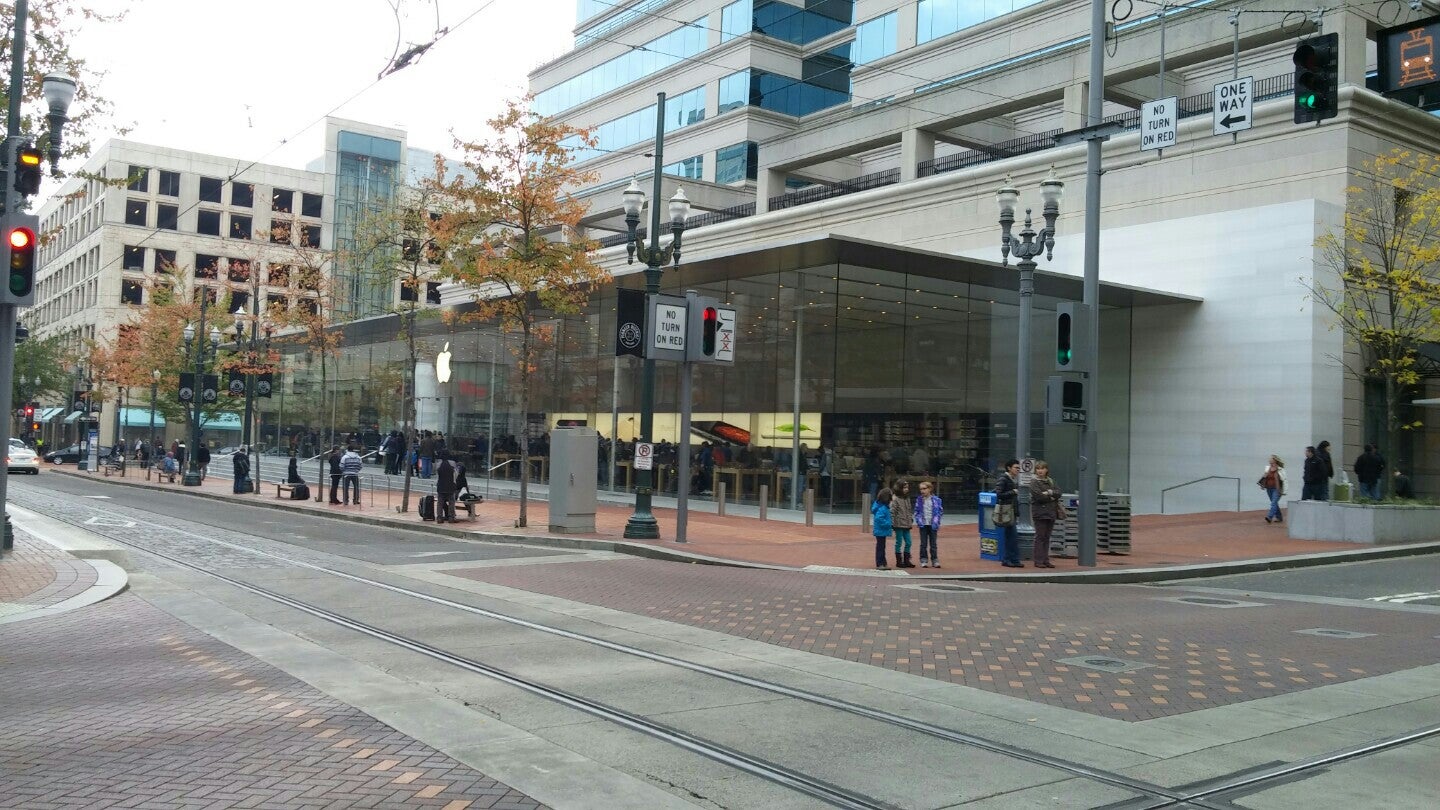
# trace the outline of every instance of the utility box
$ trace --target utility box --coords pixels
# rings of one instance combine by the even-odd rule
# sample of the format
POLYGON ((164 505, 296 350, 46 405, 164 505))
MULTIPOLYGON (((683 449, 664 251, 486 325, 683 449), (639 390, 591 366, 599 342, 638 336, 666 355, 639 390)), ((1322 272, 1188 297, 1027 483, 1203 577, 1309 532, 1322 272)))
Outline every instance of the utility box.
POLYGON ((594 532, 596 527, 597 487, 595 468, 598 451, 597 430, 586 427, 557 427, 550 432, 550 474, 549 529, 553 532, 594 532))

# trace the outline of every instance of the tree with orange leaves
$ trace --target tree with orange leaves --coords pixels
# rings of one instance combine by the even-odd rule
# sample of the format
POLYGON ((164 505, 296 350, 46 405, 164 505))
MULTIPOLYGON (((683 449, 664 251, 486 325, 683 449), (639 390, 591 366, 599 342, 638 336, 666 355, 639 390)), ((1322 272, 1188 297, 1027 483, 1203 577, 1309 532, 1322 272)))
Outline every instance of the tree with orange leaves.
MULTIPOLYGON (((594 146, 590 132, 550 121, 531 111, 524 100, 511 100, 500 114, 489 121, 491 139, 474 142, 456 140, 471 176, 446 177, 439 162, 433 185, 448 202, 445 211, 430 227, 443 255, 442 274, 469 286, 476 306, 474 317, 497 324, 505 332, 518 335, 519 341, 509 341, 519 379, 519 413, 527 414, 531 379, 553 335, 553 328, 542 323, 543 318, 582 312, 593 289, 609 280, 609 274, 592 260, 593 243, 577 238, 579 224, 587 209, 572 192, 595 177, 573 167, 571 150, 577 141, 594 146)), ((527 526, 529 426, 520 433, 520 510, 516 526, 527 526)))

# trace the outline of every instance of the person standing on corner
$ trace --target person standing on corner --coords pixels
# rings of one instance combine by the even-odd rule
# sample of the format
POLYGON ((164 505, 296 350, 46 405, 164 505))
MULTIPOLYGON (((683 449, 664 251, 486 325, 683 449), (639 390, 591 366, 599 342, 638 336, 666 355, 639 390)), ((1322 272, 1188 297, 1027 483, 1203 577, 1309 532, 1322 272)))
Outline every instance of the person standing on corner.
POLYGON ((458 491, 456 487, 456 468, 451 462, 446 451, 442 449, 437 454, 438 462, 436 473, 437 477, 436 488, 436 524, 456 522, 455 515, 455 501, 458 491))
POLYGON ((1004 474, 998 479, 995 490, 997 505, 1009 503, 1016 512, 1016 519, 1012 520, 1009 525, 1003 527, 1004 543, 1002 562, 1002 567, 1021 568, 1026 567, 1020 560, 1016 523, 1018 523, 1018 483, 1020 462, 1013 458, 1006 461, 1004 474))
POLYGON ((251 468, 246 448, 242 446, 232 455, 233 473, 233 494, 246 494, 250 492, 249 481, 249 476, 251 468))
POLYGON ((425 479, 430 478, 432 474, 436 442, 431 432, 427 430, 422 435, 419 445, 420 478, 425 479))
POLYGON ((1280 499, 1285 493, 1286 476, 1283 462, 1277 455, 1272 455, 1258 483, 1266 490, 1270 505, 1269 510, 1265 518, 1267 523, 1275 522, 1283 523, 1283 515, 1279 507, 1280 499))
POLYGON ((1359 483, 1360 493, 1362 497, 1377 501, 1381 500, 1380 483, 1385 465, 1384 459, 1371 444, 1365 444, 1363 453, 1356 458, 1353 467, 1359 483))
POLYGON ((895 484, 890 505, 892 527, 895 537, 896 568, 911 568, 915 567, 911 559, 911 530, 914 524, 913 510, 914 502, 911 495, 909 482, 902 479, 895 484))
POLYGON ((1314 447, 1316 455, 1322 462, 1325 474, 1314 499, 1324 501, 1329 500, 1330 482, 1334 477, 1335 472, 1330 451, 1331 444, 1328 440, 1324 440, 1314 447))
POLYGON ((1051 536, 1056 522, 1060 517, 1061 506, 1060 501, 1062 493, 1049 474, 1048 462, 1038 459, 1035 463, 1035 473, 1031 481, 1031 517, 1034 528, 1033 565, 1037 568, 1055 568, 1049 557, 1051 536))
POLYGON ((941 497, 934 493, 934 484, 923 480, 919 484, 919 496, 914 505, 914 523, 919 527, 921 568, 932 567, 941 568, 938 557, 937 535, 941 524, 943 512, 941 497))
POLYGON ((208 465, 211 460, 211 454, 207 442, 202 438, 196 449, 196 459, 199 467, 202 483, 208 474, 208 465))
POLYGON ((887 542, 892 530, 890 504, 894 495, 888 487, 878 490, 875 500, 871 503, 872 527, 872 533, 876 542, 875 556, 876 568, 880 570, 889 570, 887 563, 887 542))
POLYGON ((1306 456, 1302 472, 1302 500, 1325 500, 1324 489, 1327 481, 1324 462, 1317 454, 1317 448, 1313 446, 1307 446, 1305 450, 1306 456))
POLYGON ((340 465, 343 478, 343 489, 344 505, 350 505, 352 488, 354 493, 352 502, 357 506, 361 505, 359 481, 359 476, 363 468, 363 461, 353 445, 348 447, 340 460, 340 465))
POLYGON ((340 504, 339 493, 342 477, 341 453, 338 445, 333 445, 328 458, 331 483, 329 504, 340 504))
POLYGON ((878 498, 878 494, 881 487, 881 479, 883 475, 883 464, 878 448, 872 447, 867 453, 861 467, 861 474, 865 491, 869 493, 873 500, 878 498))

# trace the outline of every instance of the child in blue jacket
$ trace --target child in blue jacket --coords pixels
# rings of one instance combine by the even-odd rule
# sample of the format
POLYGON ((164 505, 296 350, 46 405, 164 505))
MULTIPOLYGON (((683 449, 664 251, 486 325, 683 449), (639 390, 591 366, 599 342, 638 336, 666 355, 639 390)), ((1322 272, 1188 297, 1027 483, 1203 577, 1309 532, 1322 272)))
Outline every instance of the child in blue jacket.
POLYGON ((875 501, 871 504, 872 522, 872 532, 876 541, 876 568, 882 570, 888 570, 886 551, 887 543, 893 527, 890 506, 893 496, 892 491, 888 488, 883 488, 878 491, 875 501))
POLYGON ((943 513, 942 499, 935 492, 935 485, 927 480, 919 483, 920 494, 914 505, 913 519, 915 525, 919 528, 921 568, 929 567, 940 568, 937 543, 937 534, 941 524, 943 513))

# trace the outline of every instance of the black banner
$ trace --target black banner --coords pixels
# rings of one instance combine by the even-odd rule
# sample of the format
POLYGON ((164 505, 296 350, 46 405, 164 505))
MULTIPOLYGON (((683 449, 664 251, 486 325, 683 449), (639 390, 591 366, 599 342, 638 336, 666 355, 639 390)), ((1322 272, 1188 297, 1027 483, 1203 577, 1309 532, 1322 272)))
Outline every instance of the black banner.
POLYGON ((628 355, 643 358, 646 311, 646 297, 644 291, 618 288, 617 317, 615 343, 615 357, 628 355))
POLYGON ((271 398, 274 382, 274 374, 267 372, 256 376, 255 389, 255 397, 271 398))
POLYGON ((214 374, 207 374, 202 376, 201 397, 202 404, 213 404, 217 402, 219 385, 219 376, 214 374))
POLYGON ((244 374, 232 370, 228 372, 227 385, 227 393, 231 396, 244 396, 246 387, 244 374))
POLYGON ((183 403, 193 403, 195 396, 195 374, 188 372, 181 372, 179 377, 178 400, 183 403))

